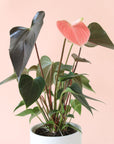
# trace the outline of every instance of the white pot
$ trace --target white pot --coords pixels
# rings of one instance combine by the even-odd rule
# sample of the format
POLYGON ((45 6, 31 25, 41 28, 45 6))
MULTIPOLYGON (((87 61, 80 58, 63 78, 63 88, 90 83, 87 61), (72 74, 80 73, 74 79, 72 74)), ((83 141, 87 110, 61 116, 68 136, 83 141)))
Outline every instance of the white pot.
MULTIPOLYGON (((43 136, 35 134, 35 130, 42 125, 40 124, 33 126, 30 131, 30 142, 31 140, 30 144, 81 144, 81 132, 79 132, 79 131, 73 134, 68 135, 64 136, 51 137, 47 136, 43 136)), ((80 126, 79 126, 75 124, 71 124, 79 128, 80 130, 80 126)))

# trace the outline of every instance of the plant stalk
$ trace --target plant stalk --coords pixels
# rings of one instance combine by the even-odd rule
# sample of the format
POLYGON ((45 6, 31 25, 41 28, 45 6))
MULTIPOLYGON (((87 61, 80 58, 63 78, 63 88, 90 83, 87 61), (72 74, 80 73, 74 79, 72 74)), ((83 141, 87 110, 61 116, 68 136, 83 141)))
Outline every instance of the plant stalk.
POLYGON ((58 78, 60 70, 60 69, 62 62, 64 52, 66 41, 66 37, 64 40, 61 56, 59 66, 57 74, 56 82, 55 86, 54 99, 54 110, 56 110, 56 104, 57 106, 56 101, 57 101, 56 94, 57 88, 58 78))
MULTIPOLYGON (((41 74, 44 80, 43 68, 42 70, 42 68, 39 55, 38 50, 36 43, 35 42, 35 47, 38 60, 41 72, 41 74)), ((46 91, 49 104, 50 109, 51 109, 50 104, 49 96, 47 86, 45 84, 45 87, 46 91)))
POLYGON ((69 50, 67 57, 65 64, 66 65, 68 61, 70 54, 73 46, 73 42, 69 50))
POLYGON ((78 59, 80 56, 82 48, 80 47, 77 59, 76 64, 75 62, 74 67, 72 71, 74 74, 75 72, 79 61, 78 60, 78 59))
POLYGON ((45 113, 42 109, 38 101, 36 101, 36 103, 38 106, 46 122, 48 121, 48 119, 45 114, 45 113))

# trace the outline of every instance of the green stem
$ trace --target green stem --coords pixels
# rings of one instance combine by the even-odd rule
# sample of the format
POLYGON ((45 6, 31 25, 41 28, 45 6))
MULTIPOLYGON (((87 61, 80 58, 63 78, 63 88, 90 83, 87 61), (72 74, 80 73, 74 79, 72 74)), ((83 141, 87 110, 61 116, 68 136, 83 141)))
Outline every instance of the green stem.
POLYGON ((60 69, 62 62, 64 52, 66 41, 66 37, 64 40, 61 56, 59 66, 57 74, 56 82, 55 86, 54 99, 54 110, 56 110, 56 104, 57 106, 56 101, 57 101, 56 98, 57 100, 56 96, 56 92, 57 88, 58 78, 60 70, 60 69))
POLYGON ((48 112, 49 114, 48 110, 45 109, 48 107, 45 108, 42 98, 43 97, 40 97, 40 101, 42 105, 42 107, 44 111, 44 112, 47 116, 49 120, 49 117, 48 112))
POLYGON ((69 50, 67 57, 65 64, 66 65, 68 61, 70 54, 73 46, 73 42, 69 50))
POLYGON ((42 114, 46 122, 48 121, 47 117, 46 117, 45 113, 41 107, 38 101, 36 101, 36 103, 42 114))

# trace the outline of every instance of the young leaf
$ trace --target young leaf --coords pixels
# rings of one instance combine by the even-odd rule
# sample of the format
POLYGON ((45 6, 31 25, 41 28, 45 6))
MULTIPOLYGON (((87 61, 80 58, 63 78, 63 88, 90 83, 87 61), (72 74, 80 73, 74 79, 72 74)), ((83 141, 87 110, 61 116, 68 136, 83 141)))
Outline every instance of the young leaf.
POLYGON ((77 54, 73 53, 72 56, 73 57, 75 61, 82 62, 84 62, 91 63, 91 62, 84 58, 78 57, 77 54))
POLYGON ((29 123, 31 123, 32 119, 36 117, 37 117, 37 114, 38 116, 41 112, 38 107, 35 107, 31 110, 33 110, 33 114, 32 112, 31 115, 29 119, 29 123))
POLYGON ((67 117, 70 118, 74 118, 74 115, 72 114, 68 114, 67 117))
POLYGON ((37 65, 35 65, 31 66, 28 70, 28 72, 32 71, 36 71, 37 73, 37 65))
POLYGON ((19 82, 19 89, 22 97, 26 105, 26 107, 28 107, 34 103, 40 96, 44 88, 45 84, 45 82, 43 78, 42 77, 38 77, 34 79, 31 77, 27 75, 22 75, 19 82))
POLYGON ((33 110, 31 109, 27 109, 23 111, 20 113, 16 115, 18 116, 25 116, 33 113, 33 110))
POLYGON ((76 98, 75 100, 71 100, 70 102, 73 109, 81 115, 81 104, 76 98))
POLYGON ((15 27, 10 30, 10 48, 9 53, 10 51, 10 56, 13 66, 18 77, 20 77, 20 76, 28 61, 32 51, 34 45, 36 41, 38 35, 43 24, 43 19, 45 15, 46 14, 42 11, 38 11, 40 12, 37 12, 32 21, 31 28, 29 29, 30 28, 20 27, 15 27))
POLYGON ((65 74, 61 76, 59 76, 58 80, 61 81, 65 81, 69 79, 76 78, 74 77, 78 76, 78 74, 74 74, 73 72, 68 73, 70 74, 65 74))
POLYGON ((13 74, 1 82, 0 81, 0 85, 1 85, 8 82, 17 78, 17 76, 15 72, 14 74, 13 74))
POLYGON ((90 82, 88 78, 83 75, 80 75, 81 81, 83 86, 87 89, 91 91, 95 92, 92 88, 89 83, 90 82))
MULTIPOLYGON (((43 68, 44 78, 46 82, 47 87, 50 83, 50 76, 51 68, 53 65, 52 61, 51 60, 48 56, 42 56, 40 62, 41 62, 42 70, 43 68)), ((41 72, 40 67, 38 64, 37 75, 37 76, 41 76, 41 72)), ((52 72, 52 76, 51 83, 53 83, 53 70, 52 72)))
POLYGON ((87 44, 84 45, 88 47, 93 47, 97 45, 98 45, 109 48, 114 49, 114 45, 110 39, 107 34, 104 30, 98 23, 94 22, 90 24, 89 24, 88 28, 89 28, 91 34, 87 44))
POLYGON ((17 106, 14 110, 14 112, 19 108, 24 105, 25 105, 24 101, 22 100, 17 106))
POLYGON ((31 114, 36 116, 36 115, 40 114, 40 111, 38 107, 34 107, 33 109, 27 109, 16 115, 19 116, 25 116, 31 114))

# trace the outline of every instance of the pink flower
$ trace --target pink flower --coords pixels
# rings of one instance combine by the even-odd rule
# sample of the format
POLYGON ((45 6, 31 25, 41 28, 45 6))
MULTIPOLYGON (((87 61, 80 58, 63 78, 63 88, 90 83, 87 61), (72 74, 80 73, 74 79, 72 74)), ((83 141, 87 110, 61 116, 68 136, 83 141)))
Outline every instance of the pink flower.
POLYGON ((82 19, 81 19, 77 21, 76 22, 76 23, 72 25, 66 21, 65 20, 59 21, 57 21, 57 26, 60 31, 65 37, 66 38, 73 43, 78 45, 81 46, 85 44, 85 42, 86 44, 90 36, 90 32, 88 28, 82 21, 82 19))

